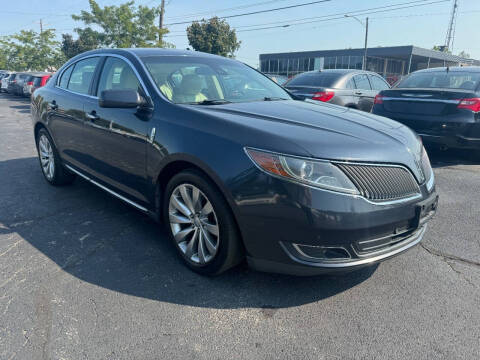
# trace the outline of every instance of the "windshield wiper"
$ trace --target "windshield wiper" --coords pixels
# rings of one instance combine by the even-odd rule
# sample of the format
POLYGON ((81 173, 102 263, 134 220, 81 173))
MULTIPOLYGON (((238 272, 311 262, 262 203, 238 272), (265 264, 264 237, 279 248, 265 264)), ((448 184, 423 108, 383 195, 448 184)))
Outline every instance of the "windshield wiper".
POLYGON ((188 104, 201 105, 218 105, 230 103, 232 102, 224 99, 208 99, 210 100, 205 100, 198 102, 192 102, 188 104))
POLYGON ((287 100, 289 99, 278 97, 264 97, 263 100, 266 101, 274 101, 283 100, 287 100))

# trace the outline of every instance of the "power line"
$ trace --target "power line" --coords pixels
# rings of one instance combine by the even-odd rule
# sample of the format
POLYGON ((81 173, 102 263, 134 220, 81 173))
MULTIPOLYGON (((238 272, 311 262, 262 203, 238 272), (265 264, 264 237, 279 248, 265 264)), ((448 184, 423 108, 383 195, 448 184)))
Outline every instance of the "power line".
MULTIPOLYGON (((344 16, 345 14, 350 15, 362 15, 358 13, 363 13, 371 11, 384 9, 388 9, 401 6, 413 4, 419 4, 416 6, 422 6, 430 4, 425 4, 426 1, 433 1, 431 0, 418 0, 406 2, 387 5, 383 6, 364 9, 358 10, 354 10, 346 12, 335 13, 326 15, 296 19, 285 21, 280 21, 251 25, 239 26, 235 28, 245 28, 250 27, 270 25, 277 24, 282 24, 288 22, 292 25, 291 23, 307 20, 320 19, 328 18, 334 16, 344 16)), ((392 9, 389 11, 398 10, 396 9, 392 9)), ((397 9, 402 9, 401 7, 397 9)))
POLYGON ((248 8, 261 6, 277 2, 285 1, 289 1, 287 0, 268 0, 270 1, 266 1, 252 4, 248 5, 239 6, 228 8, 213 10, 201 12, 187 14, 170 17, 170 19, 177 19, 182 18, 199 16, 209 14, 217 14, 217 13, 248 8))
MULTIPOLYGON (((361 10, 357 10, 344 13, 338 13, 311 18, 307 18, 292 20, 291 21, 296 23, 262 27, 250 29, 241 29, 236 32, 245 32, 278 28, 285 28, 294 26, 320 22, 328 21, 345 18, 345 14, 358 16, 359 15, 366 15, 405 9, 408 8, 423 6, 446 2, 450 0, 442 0, 432 1, 427 3, 426 0, 422 0, 420 1, 414 1, 403 3, 399 3, 386 6, 379 7, 361 10), (310 21, 298 22, 306 19, 321 19, 310 21), (375 11, 369 11, 371 10, 377 10, 375 11)), ((265 24, 248 25, 242 27, 250 27, 268 25, 273 23, 263 23, 265 24)), ((186 33, 181 35, 167 35, 170 37, 186 36, 186 33)), ((277 21, 272 24, 278 23, 277 21)))
MULTIPOLYGON (((231 15, 227 16, 219 17, 219 19, 224 19, 238 17, 257 14, 276 11, 305 6, 314 4, 328 2, 332 0, 318 0, 312 2, 299 4, 276 8, 246 13, 231 15)), ((184 24, 192 23, 194 21, 185 21, 183 22, 178 22, 166 24, 166 26, 184 24)))

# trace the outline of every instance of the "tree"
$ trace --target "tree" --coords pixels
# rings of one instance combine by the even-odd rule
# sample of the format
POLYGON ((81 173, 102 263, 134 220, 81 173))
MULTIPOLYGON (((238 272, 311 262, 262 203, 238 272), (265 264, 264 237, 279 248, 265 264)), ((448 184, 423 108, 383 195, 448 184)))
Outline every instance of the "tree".
POLYGON ((64 61, 64 57, 59 48, 59 42, 55 40, 55 34, 53 28, 39 33, 32 30, 22 30, 18 33, 10 36, 3 37, 0 41, 0 51, 2 54, 1 61, 5 62, 4 67, 18 71, 29 70, 43 71, 49 69, 57 69, 64 61))
POLYGON ((466 59, 470 59, 470 54, 466 53, 465 51, 461 51, 458 55, 458 56, 466 59))
POLYGON ((203 18, 200 22, 194 21, 187 29, 187 34, 189 43, 195 50, 228 57, 234 57, 234 53, 240 48, 241 41, 237 41, 235 30, 230 28, 229 24, 225 20, 221 20, 217 17, 213 17, 207 21, 203 18))
POLYGON ((86 51, 96 49, 101 46, 99 39, 96 35, 90 28, 85 28, 87 29, 82 29, 78 37, 78 39, 74 40, 71 34, 62 34, 63 41, 62 39, 61 49, 66 58, 69 59, 77 55, 86 51))
POLYGON ((444 45, 434 45, 432 49, 432 50, 448 53, 450 54, 452 52, 444 45))
MULTIPOLYGON (((173 47, 173 45, 162 41, 160 36, 168 33, 168 29, 159 29, 155 24, 156 17, 159 15, 159 9, 155 7, 151 8, 144 6, 134 6, 134 1, 127 2, 118 6, 114 5, 101 8, 95 0, 89 0, 90 7, 90 11, 81 11, 80 15, 71 15, 74 20, 83 22, 87 25, 94 25, 101 28, 101 31, 96 31, 90 27, 82 28, 76 28, 75 31, 83 41, 87 39, 96 39, 99 46, 124 48, 129 47, 173 47)), ((82 44, 74 44, 77 48, 82 44)))

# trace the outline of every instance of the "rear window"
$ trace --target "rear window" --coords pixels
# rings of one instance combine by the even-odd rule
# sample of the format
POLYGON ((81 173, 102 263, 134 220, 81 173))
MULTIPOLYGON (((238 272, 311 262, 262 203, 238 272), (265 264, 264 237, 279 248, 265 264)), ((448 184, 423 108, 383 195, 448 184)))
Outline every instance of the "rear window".
POLYGON ((40 86, 42 78, 38 77, 34 77, 33 80, 33 85, 36 86, 40 86))
POLYGON ((285 86, 310 86, 327 87, 331 87, 344 75, 340 73, 313 72, 315 73, 306 73, 300 74, 295 77, 286 83, 285 86))
POLYGON ((480 73, 456 72, 449 72, 443 71, 440 72, 413 73, 401 81, 395 86, 398 88, 446 88, 457 89, 474 90, 478 87, 480 79, 480 73))

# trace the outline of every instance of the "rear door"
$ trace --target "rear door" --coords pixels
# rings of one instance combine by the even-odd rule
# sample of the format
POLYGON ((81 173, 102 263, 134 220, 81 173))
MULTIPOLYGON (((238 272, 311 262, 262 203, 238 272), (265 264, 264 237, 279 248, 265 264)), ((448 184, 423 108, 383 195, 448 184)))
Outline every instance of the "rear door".
POLYGON ((136 90, 141 94, 145 94, 145 90, 141 84, 135 71, 123 58, 110 56, 106 58, 98 82, 97 89, 92 92, 97 96, 85 102, 85 138, 86 144, 85 148, 86 156, 90 159, 89 166, 89 171, 96 177, 127 196, 143 202, 148 200, 144 197, 146 185, 146 148, 151 125, 149 121, 150 114, 141 109, 133 108, 103 108, 99 106, 98 97, 103 90, 122 90, 131 89, 136 90))
POLYGON ((373 105, 373 101, 375 96, 375 92, 372 88, 369 80, 367 74, 356 74, 353 78, 355 85, 355 89, 354 94, 356 102, 358 109, 369 112, 373 105))
POLYGON ((57 84, 48 99, 49 128, 52 132, 57 147, 61 154, 62 158, 79 169, 86 170, 90 160, 85 154, 84 111, 84 103, 90 98, 89 94, 94 72, 99 61, 99 57, 90 57, 78 61, 66 68, 60 76, 57 84))

